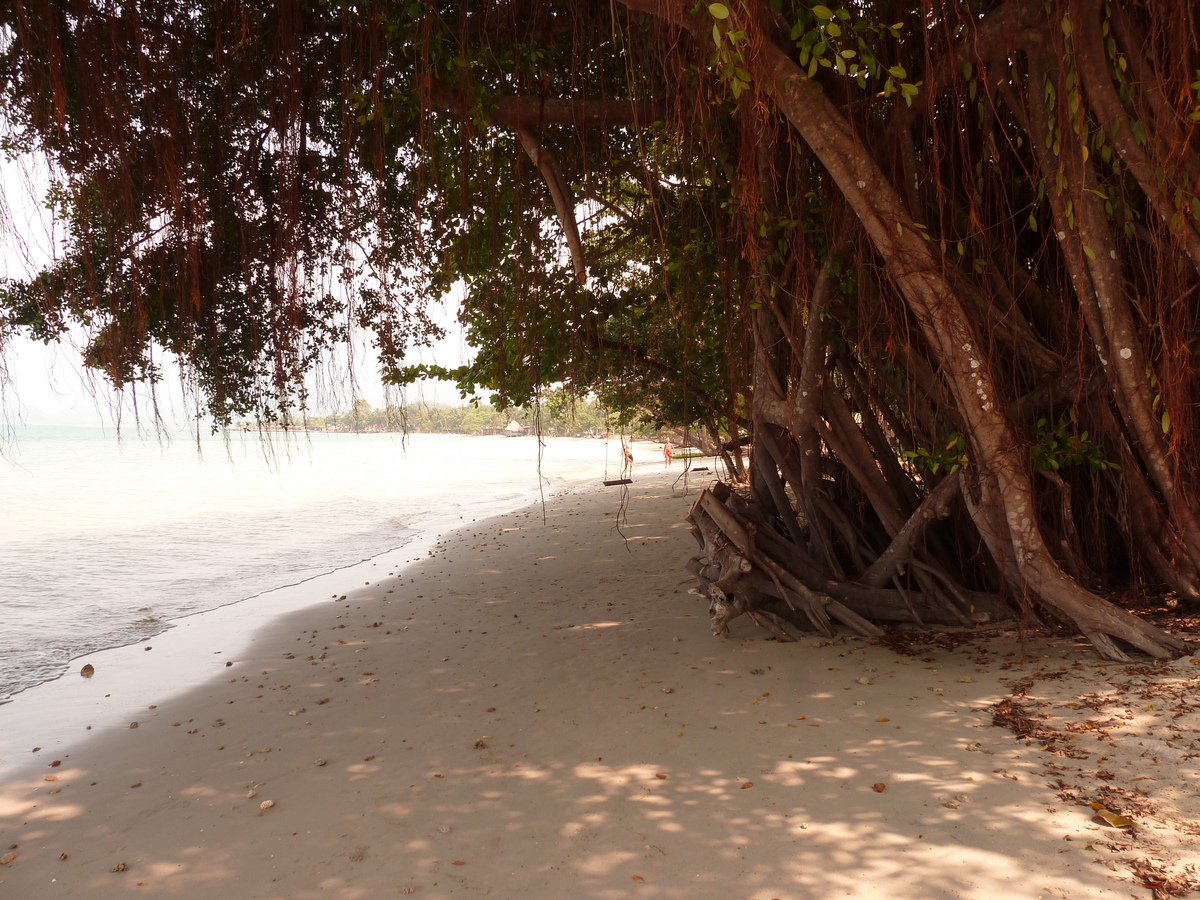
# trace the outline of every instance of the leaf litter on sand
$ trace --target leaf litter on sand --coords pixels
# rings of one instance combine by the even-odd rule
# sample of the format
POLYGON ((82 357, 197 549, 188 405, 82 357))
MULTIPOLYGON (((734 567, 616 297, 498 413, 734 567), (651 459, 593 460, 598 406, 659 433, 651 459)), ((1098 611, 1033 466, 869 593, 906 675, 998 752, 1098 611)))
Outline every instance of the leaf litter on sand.
POLYGON ((1040 670, 1031 667, 1009 683, 1010 696, 991 706, 994 725, 1007 728, 1042 757, 1041 764, 1061 799, 1085 809, 1094 829, 1110 836, 1093 843, 1121 853, 1103 862, 1111 869, 1128 871, 1159 900, 1199 890, 1200 848, 1194 835, 1200 835, 1200 798, 1188 777, 1200 755, 1200 704, 1193 699, 1200 693, 1200 661, 1187 658, 1123 665, 1091 659, 1075 659, 1065 668, 1062 652, 1040 670))

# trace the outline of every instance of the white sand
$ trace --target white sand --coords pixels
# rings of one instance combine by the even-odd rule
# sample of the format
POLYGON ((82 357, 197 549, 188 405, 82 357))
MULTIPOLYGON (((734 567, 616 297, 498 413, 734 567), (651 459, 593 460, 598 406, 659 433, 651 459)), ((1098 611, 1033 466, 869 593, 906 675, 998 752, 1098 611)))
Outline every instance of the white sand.
MULTIPOLYGON (((695 547, 682 519, 692 499, 671 490, 672 473, 639 473, 630 493, 624 541, 615 528, 620 489, 584 489, 539 506, 452 534, 431 559, 402 570, 367 564, 338 573, 340 592, 326 581, 305 587, 320 604, 280 619, 230 660, 209 650, 207 681, 95 730, 83 745, 44 747, 0 784, 0 854, 16 854, 0 871, 1 898, 348 898, 679 898, 926 898, 1147 897, 1112 842, 1141 842, 1132 855, 1195 853, 1184 838, 1171 847, 1091 821, 1092 809, 1060 797, 1045 764, 1064 760, 992 726, 989 706, 1009 692, 1001 679, 1096 662, 1070 642, 1039 644, 1005 670, 972 662, 982 651, 936 649, 908 658, 853 638, 781 644, 739 619, 729 640, 715 639, 682 566, 695 547)), ((1195 813, 1194 759, 1154 769, 1178 788, 1169 800, 1177 817, 1195 813)), ((1091 685, 1063 678, 1037 682, 1029 694, 1051 708, 1091 685)), ((1161 811, 1138 823, 1140 833, 1186 834, 1186 827, 1161 811)), ((99 665, 87 691, 122 682, 116 661, 99 665)), ((1197 667, 1185 659, 1170 669, 1183 680, 1197 667)), ((1172 735, 1185 758, 1194 733, 1172 735)), ((1108 784, 1138 777, 1135 760, 1108 784)))

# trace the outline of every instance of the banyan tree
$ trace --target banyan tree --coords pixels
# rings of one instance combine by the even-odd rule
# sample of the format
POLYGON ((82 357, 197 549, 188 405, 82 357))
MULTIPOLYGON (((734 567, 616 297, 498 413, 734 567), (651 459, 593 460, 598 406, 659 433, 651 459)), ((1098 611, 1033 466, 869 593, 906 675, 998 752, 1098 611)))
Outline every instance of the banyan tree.
POLYGON ((57 174, 50 198, 64 226, 64 247, 37 279, 4 285, 0 338, 24 332, 48 341, 79 327, 89 335, 88 360, 119 385, 158 377, 158 355, 172 353, 215 422, 303 412, 307 372, 352 331, 370 335, 394 384, 434 374, 523 403, 554 386, 751 448, 741 482, 702 493, 689 514, 700 546, 689 562, 718 627, 744 612, 784 639, 794 627, 874 634, 889 623, 967 625, 1009 616, 1042 616, 1081 631, 1104 657, 1170 656, 1186 646, 1109 598, 1168 594, 1179 603, 1200 603, 1200 520, 1196 415, 1200 324, 1200 23, 1191 0, 931 0, 824 5, 801 0, 426 0, 283 2, 6 3, 1 68, 9 152, 45 154, 57 174), (404 350, 430 336, 424 305, 458 283, 474 363, 454 371, 404 366, 404 350))

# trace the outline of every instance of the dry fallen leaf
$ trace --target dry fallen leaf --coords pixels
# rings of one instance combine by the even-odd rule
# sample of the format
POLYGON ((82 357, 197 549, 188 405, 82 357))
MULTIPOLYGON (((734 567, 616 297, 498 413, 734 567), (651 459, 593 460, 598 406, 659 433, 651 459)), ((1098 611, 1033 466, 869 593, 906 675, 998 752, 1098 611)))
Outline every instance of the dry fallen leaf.
POLYGON ((742 789, 748 789, 753 787, 753 782, 747 782, 743 783, 740 787, 742 789))
POLYGON ((887 789, 887 785, 884 783, 876 783, 872 785, 874 792, 882 793, 887 789))
POLYGON ((456 866, 463 866, 466 864, 465 861, 460 860, 457 860, 452 863, 456 866))
POLYGON ((639 883, 643 883, 645 879, 641 876, 636 875, 632 876, 632 880, 639 883))
POLYGON ((1101 820, 1111 826, 1119 828, 1130 828, 1134 827, 1136 823, 1131 819, 1109 810, 1099 803, 1093 803, 1089 805, 1095 810, 1095 814, 1094 818, 1101 820))
POLYGON ((666 774, 660 773, 656 773, 655 777, 659 779, 665 779, 668 777, 666 774))
POLYGON ((1 856, 0 857, 0 865, 7 866, 12 864, 17 858, 17 854, 14 852, 8 852, 1 856))
POLYGON ((888 722, 891 720, 887 717, 881 717, 876 720, 878 722, 888 722))

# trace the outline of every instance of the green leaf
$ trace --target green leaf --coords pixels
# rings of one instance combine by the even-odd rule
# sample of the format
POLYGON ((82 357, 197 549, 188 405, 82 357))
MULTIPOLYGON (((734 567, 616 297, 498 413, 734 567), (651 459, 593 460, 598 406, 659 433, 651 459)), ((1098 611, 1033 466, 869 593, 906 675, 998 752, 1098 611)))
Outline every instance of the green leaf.
POLYGON ((1070 37, 1072 33, 1073 29, 1069 16, 1064 15, 1061 24, 1062 31, 1066 37, 1070 37))
POLYGON ((830 21, 826 26, 826 33, 833 37, 839 37, 842 33, 842 29, 836 22, 830 21))
POLYGON ((1171 419, 1168 411, 1164 411, 1161 421, 1162 432, 1165 434, 1169 433, 1171 425, 1171 419))
POLYGON ((1037 221, 1034 215, 1030 214, 1028 221, 1029 226, 1031 231, 1037 232, 1038 228, 1037 221))
POLYGON ((728 19, 730 12, 728 8, 723 3, 712 3, 708 6, 708 10, 713 17, 720 20, 728 19))
POLYGON ((1096 257, 1095 251, 1087 245, 1083 245, 1083 251, 1089 259, 1094 261, 1096 257))
POLYGON ((898 65, 888 68, 888 73, 893 77, 899 79, 903 79, 907 77, 907 73, 903 66, 898 65))
POLYGON ((817 5, 812 8, 813 15, 822 20, 829 20, 834 17, 834 13, 827 7, 823 5, 817 5))

